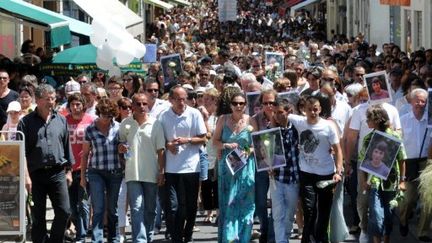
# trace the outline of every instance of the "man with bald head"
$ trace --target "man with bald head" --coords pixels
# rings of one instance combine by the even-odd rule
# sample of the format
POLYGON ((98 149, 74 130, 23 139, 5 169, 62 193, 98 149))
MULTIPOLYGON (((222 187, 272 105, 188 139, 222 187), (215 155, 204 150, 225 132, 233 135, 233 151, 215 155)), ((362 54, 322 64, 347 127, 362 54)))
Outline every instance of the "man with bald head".
POLYGON ((165 171, 167 202, 167 227, 174 243, 179 242, 189 242, 193 241, 192 236, 197 209, 197 205, 200 167, 199 166, 199 150, 201 145, 205 143, 207 131, 205 125, 202 115, 198 110, 187 105, 186 102, 188 95, 186 90, 182 87, 178 85, 172 88, 169 93, 169 100, 173 106, 161 113, 159 119, 163 128, 166 141, 166 162, 165 171))

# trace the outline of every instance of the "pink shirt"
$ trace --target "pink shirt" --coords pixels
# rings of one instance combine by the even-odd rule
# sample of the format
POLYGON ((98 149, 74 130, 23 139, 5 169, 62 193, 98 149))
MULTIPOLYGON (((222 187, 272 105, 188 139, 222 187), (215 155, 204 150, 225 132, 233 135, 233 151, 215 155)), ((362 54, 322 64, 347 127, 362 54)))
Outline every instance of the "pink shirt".
POLYGON ((82 146, 84 139, 85 134, 85 130, 89 124, 90 125, 94 120, 94 118, 92 115, 85 113, 83 117, 79 120, 75 120, 72 116, 71 114, 67 115, 66 118, 68 126, 69 136, 70 141, 74 158, 75 159, 75 163, 72 168, 74 172, 75 171, 80 170, 81 159, 82 151, 82 146))

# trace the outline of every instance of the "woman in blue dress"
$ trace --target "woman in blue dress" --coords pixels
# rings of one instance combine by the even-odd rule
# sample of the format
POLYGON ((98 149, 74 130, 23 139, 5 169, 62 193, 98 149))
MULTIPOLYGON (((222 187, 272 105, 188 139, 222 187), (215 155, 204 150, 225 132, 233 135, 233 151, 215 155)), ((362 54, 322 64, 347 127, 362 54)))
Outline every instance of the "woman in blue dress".
POLYGON ((219 201, 218 236, 218 242, 242 242, 246 243, 250 242, 251 235, 253 224, 253 217, 255 208, 254 201, 255 164, 254 157, 251 153, 251 147, 252 143, 250 133, 256 126, 249 116, 244 113, 246 105, 246 98, 243 93, 235 93, 231 96, 230 103, 231 113, 223 115, 219 118, 216 127, 213 140, 214 144, 220 151, 220 159, 218 162, 218 179, 219 201), (233 174, 227 165, 226 158, 234 149, 238 149, 246 158, 247 164, 233 174))

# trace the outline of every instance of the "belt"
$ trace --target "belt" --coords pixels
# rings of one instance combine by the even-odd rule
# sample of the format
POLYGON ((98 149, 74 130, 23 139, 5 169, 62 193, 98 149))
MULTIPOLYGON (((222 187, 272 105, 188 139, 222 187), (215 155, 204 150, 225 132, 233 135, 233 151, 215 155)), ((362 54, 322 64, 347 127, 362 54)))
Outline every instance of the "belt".
POLYGON ((40 169, 47 170, 57 170, 64 169, 64 166, 59 164, 55 164, 57 165, 45 165, 41 167, 40 168, 40 169))

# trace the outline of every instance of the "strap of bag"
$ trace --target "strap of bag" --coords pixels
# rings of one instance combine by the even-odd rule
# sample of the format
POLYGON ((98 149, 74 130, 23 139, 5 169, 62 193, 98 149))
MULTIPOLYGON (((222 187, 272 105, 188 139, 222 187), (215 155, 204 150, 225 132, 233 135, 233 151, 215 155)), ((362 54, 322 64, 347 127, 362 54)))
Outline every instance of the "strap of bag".
POLYGON ((425 140, 428 130, 428 128, 426 128, 423 139, 421 146, 420 152, 418 158, 421 158, 422 152, 424 145, 425 140))

